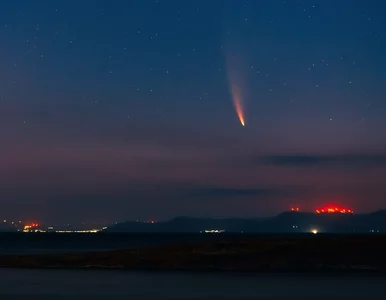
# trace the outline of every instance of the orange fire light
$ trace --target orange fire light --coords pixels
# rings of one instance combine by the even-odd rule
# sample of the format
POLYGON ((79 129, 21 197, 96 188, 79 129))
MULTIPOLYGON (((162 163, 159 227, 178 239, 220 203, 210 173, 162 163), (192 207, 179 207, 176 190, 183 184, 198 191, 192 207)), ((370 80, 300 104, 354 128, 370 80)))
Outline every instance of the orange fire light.
POLYGON ((318 214, 323 213, 339 213, 343 214, 350 213, 352 214, 354 211, 352 209, 339 207, 335 206, 329 206, 325 207, 316 209, 316 213, 318 214))

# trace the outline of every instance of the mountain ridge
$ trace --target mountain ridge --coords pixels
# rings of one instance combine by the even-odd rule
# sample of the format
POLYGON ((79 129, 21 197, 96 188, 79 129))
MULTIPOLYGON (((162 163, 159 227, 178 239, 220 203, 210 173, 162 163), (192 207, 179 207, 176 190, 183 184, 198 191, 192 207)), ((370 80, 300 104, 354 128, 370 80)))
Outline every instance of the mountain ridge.
POLYGON ((308 212, 283 212, 275 216, 268 218, 210 218, 188 217, 176 217, 170 220, 161 222, 141 222, 129 221, 116 224, 106 229, 107 232, 152 232, 156 233, 160 232, 173 233, 192 233, 205 232, 205 230, 223 230, 230 233, 300 233, 309 232, 344 233, 369 233, 386 232, 386 210, 379 210, 371 213, 353 214, 329 213, 319 214, 308 212))

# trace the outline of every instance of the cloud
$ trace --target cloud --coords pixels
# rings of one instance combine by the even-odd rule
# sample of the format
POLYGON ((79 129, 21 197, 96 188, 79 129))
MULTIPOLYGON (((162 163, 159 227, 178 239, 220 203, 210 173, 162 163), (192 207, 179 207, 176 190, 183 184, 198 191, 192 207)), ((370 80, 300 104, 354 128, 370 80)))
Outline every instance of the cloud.
POLYGON ((386 154, 379 154, 372 155, 362 154, 358 155, 347 154, 343 155, 270 155, 258 157, 252 157, 248 159, 251 162, 268 165, 283 167, 347 167, 369 167, 386 166, 386 154))
POLYGON ((270 197, 275 197, 280 196, 287 195, 291 192, 285 188, 277 187, 264 187, 242 188, 229 187, 207 186, 193 186, 191 187, 186 187, 185 192, 188 196, 206 199, 211 198, 220 198, 243 197, 261 197, 265 198, 270 197))

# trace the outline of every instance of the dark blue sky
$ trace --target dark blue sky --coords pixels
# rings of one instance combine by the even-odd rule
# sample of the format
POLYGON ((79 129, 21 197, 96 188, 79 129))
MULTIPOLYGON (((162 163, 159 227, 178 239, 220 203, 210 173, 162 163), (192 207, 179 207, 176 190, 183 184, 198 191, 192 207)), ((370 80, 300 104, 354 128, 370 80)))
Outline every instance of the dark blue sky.
POLYGON ((106 221, 143 218, 162 219, 176 215, 219 216, 258 216, 276 213, 296 204, 307 211, 327 202, 348 205, 361 212, 385 207, 386 193, 384 182, 386 175, 386 58, 386 2, 373 0, 235 1, 144 1, 90 1, 35 1, 7 0, 0 3, 0 146, 0 205, 5 219, 33 218, 41 220, 106 221), (242 101, 246 126, 242 128, 235 111, 231 89, 235 86, 242 101))

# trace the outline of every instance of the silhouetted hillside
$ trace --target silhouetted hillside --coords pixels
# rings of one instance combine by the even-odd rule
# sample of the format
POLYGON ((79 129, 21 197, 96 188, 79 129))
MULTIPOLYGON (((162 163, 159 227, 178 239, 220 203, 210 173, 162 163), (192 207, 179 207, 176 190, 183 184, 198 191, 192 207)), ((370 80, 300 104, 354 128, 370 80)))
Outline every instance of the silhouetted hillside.
POLYGON ((127 222, 117 224, 107 229, 108 232, 153 232, 194 233, 203 232, 206 230, 224 230, 230 233, 295 233, 310 232, 315 229, 319 232, 336 233, 369 233, 386 232, 386 211, 383 210, 368 214, 321 214, 294 212, 285 212, 271 218, 253 219, 220 219, 204 218, 178 217, 168 221, 155 223, 127 222))

